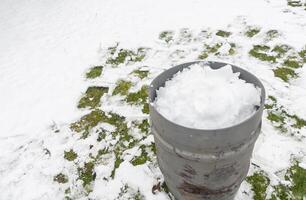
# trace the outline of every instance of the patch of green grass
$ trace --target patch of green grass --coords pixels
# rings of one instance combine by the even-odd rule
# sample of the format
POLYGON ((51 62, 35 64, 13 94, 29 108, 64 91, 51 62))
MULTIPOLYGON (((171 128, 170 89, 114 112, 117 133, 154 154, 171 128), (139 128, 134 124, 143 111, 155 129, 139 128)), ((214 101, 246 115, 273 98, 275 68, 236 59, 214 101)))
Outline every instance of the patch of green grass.
POLYGON ((303 49, 299 52, 298 53, 301 58, 302 58, 304 63, 306 63, 306 47, 303 48, 305 49, 303 49))
POLYGON ((78 133, 81 133, 83 138, 86 138, 88 135, 91 129, 98 125, 101 122, 108 122, 108 117, 103 111, 99 110, 94 110, 89 113, 90 114, 85 115, 79 120, 75 122, 70 125, 70 129, 78 133))
POLYGON ((207 48, 208 53, 216 53, 222 45, 221 43, 218 43, 212 46, 210 46, 206 45, 206 50, 207 48))
POLYGON ((131 72, 141 79, 143 79, 147 77, 149 73, 149 71, 147 70, 141 70, 137 69, 139 70, 133 70, 135 71, 131 72))
POLYGON ((246 30, 245 34, 247 37, 252 37, 259 33, 261 29, 256 27, 248 27, 247 32, 246 30))
POLYGON ((130 199, 133 200, 143 200, 146 198, 140 193, 139 189, 136 194, 130 199))
POLYGON ((295 7, 299 7, 303 6, 303 3, 299 0, 288 0, 287 3, 288 6, 295 7))
POLYGON ((102 96, 106 93, 108 93, 108 87, 94 86, 90 86, 86 91, 86 92, 83 96, 79 101, 78 106, 78 108, 84 108, 88 107, 92 109, 95 108, 100 105, 100 100, 102 96))
POLYGON ((286 172, 285 176, 285 180, 291 183, 285 185, 281 183, 277 184, 272 187, 273 189, 270 198, 267 198, 267 193, 266 195, 267 188, 270 182, 269 178, 262 172, 257 172, 253 175, 246 178, 247 182, 252 185, 251 186, 254 193, 254 200, 267 200, 265 199, 272 200, 301 200, 305 199, 306 195, 306 169, 300 167, 298 162, 295 162, 286 172))
POLYGON ((288 82, 290 78, 296 78, 297 76, 297 74, 292 69, 284 67, 281 67, 277 68, 273 70, 274 74, 274 76, 282 79, 283 81, 288 82))
POLYGON ((153 153, 155 156, 156 154, 156 146, 154 142, 149 145, 150 149, 153 153))
POLYGON ((292 57, 287 59, 284 61, 284 66, 291 68, 295 68, 294 69, 302 67, 302 63, 301 63, 297 60, 295 60, 297 59, 292 57))
POLYGON ((76 159, 78 155, 76 155, 78 154, 74 152, 72 148, 70 151, 65 151, 64 154, 64 158, 69 161, 72 161, 76 159))
POLYGON ((300 200, 302 200, 306 198, 306 169, 300 167, 298 163, 296 163, 288 169, 286 174, 285 179, 291 182, 291 186, 289 187, 294 197, 293 199, 300 200))
POLYGON ((142 112, 145 114, 149 114, 149 104, 148 103, 144 103, 143 105, 142 112))
POLYGON ((148 95, 148 88, 145 84, 144 86, 142 86, 140 90, 136 92, 132 93, 129 93, 126 98, 126 101, 131 104, 135 104, 139 105, 147 103, 148 95))
POLYGON ((288 51, 292 49, 290 46, 283 44, 282 45, 278 45, 274 46, 273 50, 272 48, 272 52, 273 52, 277 53, 277 57, 279 58, 284 56, 288 51))
POLYGON ((113 91, 112 95, 116 95, 118 94, 123 95, 127 95, 129 90, 133 85, 132 82, 123 80, 119 80, 116 84, 116 86, 114 90, 113 91))
POLYGON ((201 53, 198 57, 200 59, 206 59, 208 57, 208 53, 204 51, 202 52, 201 53))
POLYGON ((235 48, 236 50, 236 44, 234 43, 230 43, 231 48, 229 50, 229 55, 234 55, 236 51, 235 48))
POLYGON ((141 155, 134 157, 131 161, 131 163, 135 166, 144 164, 148 161, 150 160, 148 156, 148 152, 147 154, 145 145, 141 145, 140 147, 141 151, 141 155))
POLYGON ((231 32, 229 32, 222 30, 218 30, 216 34, 217 36, 224 37, 229 37, 231 34, 231 32))
POLYGON ((141 47, 137 49, 137 51, 136 52, 128 49, 121 49, 117 50, 117 46, 116 48, 113 52, 109 53, 112 55, 107 59, 106 63, 109 64, 111 64, 113 66, 117 66, 120 64, 122 64, 132 62, 140 62, 145 58, 146 54, 146 48, 141 47), (117 53, 117 54, 114 53, 118 52, 117 53))
POLYGON ((285 117, 280 114, 277 114, 273 112, 268 112, 268 114, 267 119, 271 121, 271 122, 284 123, 285 117))
POLYGON ((296 121, 295 122, 292 126, 292 127, 299 129, 300 129, 305 126, 306 126, 306 120, 303 119, 298 117, 299 116, 293 115, 287 115, 296 121))
POLYGON ((141 131, 142 132, 146 134, 148 134, 150 130, 150 125, 148 119, 143 119, 145 120, 141 120, 143 121, 139 124, 137 126, 141 131))
POLYGON ((172 40, 173 42, 174 33, 173 31, 164 31, 159 34, 159 39, 165 41, 168 45, 172 40))
POLYGON ((267 101, 270 102, 265 105, 268 114, 267 119, 276 124, 272 124, 282 132, 285 133, 288 131, 287 127, 291 127, 295 129, 300 129, 306 126, 306 120, 305 120, 301 118, 296 115, 289 114, 284 108, 283 106, 279 106, 275 97, 271 96, 269 96, 267 101))
POLYGON ((91 79, 97 78, 98 77, 102 74, 103 66, 95 66, 91 68, 90 68, 88 72, 86 74, 86 78, 91 79))
POLYGON ((68 182, 68 177, 65 175, 61 173, 57 174, 56 177, 55 175, 53 180, 56 182, 61 183, 63 184, 68 182))
POLYGON ((269 95, 268 97, 268 101, 272 103, 270 104, 271 103, 266 103, 265 105, 265 109, 271 109, 275 107, 276 105, 277 100, 276 99, 274 96, 269 95))
POLYGON ((90 161, 92 162, 86 162, 82 168, 80 166, 78 169, 79 180, 82 180, 83 187, 85 187, 91 184, 91 182, 95 180, 96 178, 96 172, 95 174, 94 169, 95 165, 94 162, 90 161))
POLYGON ((106 147, 102 149, 99 149, 96 156, 93 156, 90 152, 89 157, 92 158, 94 163, 96 163, 100 161, 102 156, 109 153, 109 149, 110 148, 106 147))
POLYGON ((259 172, 255 172, 252 176, 248 176, 246 179, 246 180, 251 186, 252 190, 254 194, 254 200, 266 200, 267 195, 266 192, 268 187, 270 183, 270 179, 264 174, 265 173, 261 171, 259 172))
POLYGON ((280 185, 273 186, 274 191, 272 192, 270 200, 288 200, 292 199, 292 196, 288 187, 288 186, 282 184, 278 184, 280 185))
POLYGON ((277 37, 281 34, 276 30, 270 30, 266 32, 266 35, 268 39, 272 39, 277 37))
POLYGON ((276 62, 276 57, 268 54, 268 53, 270 49, 270 47, 265 45, 254 45, 252 49, 249 52, 250 55, 260 60, 274 63, 276 62))
POLYGON ((207 58, 209 54, 214 54, 216 55, 219 49, 222 45, 221 43, 217 43, 217 44, 210 46, 206 44, 204 44, 204 49, 198 57, 200 59, 205 59, 207 58))
POLYGON ((114 154, 115 152, 115 160, 114 167, 111 173, 111 178, 114 178, 115 176, 115 172, 118 167, 119 169, 120 164, 124 161, 121 157, 122 152, 118 149, 115 149, 114 154))

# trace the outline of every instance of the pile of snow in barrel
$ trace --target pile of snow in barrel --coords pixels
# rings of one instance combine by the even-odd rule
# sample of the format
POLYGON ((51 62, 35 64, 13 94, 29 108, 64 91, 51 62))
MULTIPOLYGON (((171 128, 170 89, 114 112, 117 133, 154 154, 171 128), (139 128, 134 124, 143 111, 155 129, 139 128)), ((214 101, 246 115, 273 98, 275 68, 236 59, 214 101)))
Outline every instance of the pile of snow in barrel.
POLYGON ((227 65, 218 69, 213 69, 202 64, 194 64, 189 67, 174 75, 172 79, 167 81, 164 87, 160 87, 157 91, 157 96, 154 102, 155 108, 166 118, 176 123, 186 127, 201 129, 215 129, 228 127, 241 122, 252 115, 260 104, 260 99, 261 89, 239 78, 239 73, 234 73, 231 66, 227 65))

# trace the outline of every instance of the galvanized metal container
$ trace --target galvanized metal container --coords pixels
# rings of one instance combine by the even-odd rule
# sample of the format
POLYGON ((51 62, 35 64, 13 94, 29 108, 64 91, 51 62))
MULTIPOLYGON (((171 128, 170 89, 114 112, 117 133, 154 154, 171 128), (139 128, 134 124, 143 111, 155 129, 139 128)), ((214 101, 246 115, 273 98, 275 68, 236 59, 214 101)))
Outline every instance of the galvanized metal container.
MULTIPOLYGON (((264 108, 265 94, 265 90, 262 83, 255 76, 243 69, 232 65, 233 72, 240 72, 240 78, 261 88, 261 104, 254 114, 240 123, 230 127, 212 130, 196 129, 185 127, 168 120, 164 117, 154 108, 153 103, 156 96, 156 90, 160 87, 175 74, 185 68, 193 64, 205 61, 198 61, 179 65, 165 71, 155 78, 151 84, 149 90, 151 128, 154 135, 157 151, 158 164, 164 176, 168 188, 177 200, 197 200, 201 199, 214 200, 232 200, 248 172, 254 144, 260 132, 262 113, 264 108)), ((215 69, 228 65, 226 63, 214 62, 204 62, 212 68, 215 69)))

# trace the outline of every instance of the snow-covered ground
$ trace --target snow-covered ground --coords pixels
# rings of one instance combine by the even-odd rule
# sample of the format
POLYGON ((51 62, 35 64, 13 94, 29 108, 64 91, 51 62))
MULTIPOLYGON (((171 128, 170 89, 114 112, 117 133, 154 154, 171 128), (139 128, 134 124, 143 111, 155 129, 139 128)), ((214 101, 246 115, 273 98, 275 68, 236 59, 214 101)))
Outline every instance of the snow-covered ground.
MULTIPOLYGON (((302 51, 306 44, 306 5, 290 6, 286 0, 241 0, 233 1, 217 0, 213 1, 195 0, 170 1, 152 0, 145 1, 139 0, 124 1, 114 0, 69 1, 65 0, 40 1, 28 0, 20 1, 2 0, 0 4, 0 144, 0 199, 89 199, 169 199, 164 186, 159 190, 159 183, 163 184, 163 178, 157 166, 153 145, 153 138, 147 131, 147 115, 145 100, 141 88, 149 83, 161 71, 176 64, 197 59, 205 59, 225 61, 242 67, 254 73, 264 84, 268 93, 267 108, 264 114, 262 132, 256 145, 248 181, 243 183, 236 199, 252 199, 258 195, 262 199, 279 198, 275 188, 285 185, 287 194, 292 195, 296 198, 296 177, 305 178, 306 132, 305 127, 306 113, 306 69, 302 51), (94 79, 86 79, 86 74, 91 66, 103 65, 102 74, 94 79), (93 95, 87 98, 85 92, 91 86, 93 95), (255 183, 261 184, 263 191, 255 191, 255 183), (116 90, 120 79, 124 80, 123 88, 116 90), (78 103, 83 93, 84 105, 78 103), (275 48, 284 44, 291 46, 281 48, 275 48), (156 190, 153 195, 151 188, 155 185, 156 190), (101 87, 108 88, 106 92, 101 87)), ((299 191, 299 195, 305 195, 305 190, 299 191)))

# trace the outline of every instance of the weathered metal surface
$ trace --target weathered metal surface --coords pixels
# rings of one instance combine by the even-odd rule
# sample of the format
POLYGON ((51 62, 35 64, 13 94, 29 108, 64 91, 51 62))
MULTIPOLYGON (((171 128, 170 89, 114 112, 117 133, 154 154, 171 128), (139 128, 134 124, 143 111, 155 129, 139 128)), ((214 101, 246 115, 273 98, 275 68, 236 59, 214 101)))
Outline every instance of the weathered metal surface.
MULTIPOLYGON (((242 122, 231 127, 213 130, 194 129, 181 126, 164 118, 151 104, 154 100, 156 96, 156 91, 159 87, 164 86, 165 81, 169 79, 176 73, 186 67, 197 62, 192 62, 176 66, 164 72, 154 79, 149 89, 151 126, 154 136, 157 149, 157 156, 159 165, 169 189, 177 200, 198 200, 202 199, 213 200, 232 200, 234 197, 241 183, 246 176, 249 168, 250 160, 255 142, 260 132, 261 126, 261 120, 265 97, 265 91, 263 85, 255 76, 240 68, 233 66, 233 72, 240 72, 240 78, 261 88, 261 104, 253 115, 242 122)), ((213 62, 207 62, 205 63, 215 69, 225 66, 227 63, 213 62)))

